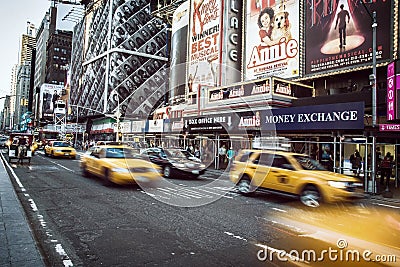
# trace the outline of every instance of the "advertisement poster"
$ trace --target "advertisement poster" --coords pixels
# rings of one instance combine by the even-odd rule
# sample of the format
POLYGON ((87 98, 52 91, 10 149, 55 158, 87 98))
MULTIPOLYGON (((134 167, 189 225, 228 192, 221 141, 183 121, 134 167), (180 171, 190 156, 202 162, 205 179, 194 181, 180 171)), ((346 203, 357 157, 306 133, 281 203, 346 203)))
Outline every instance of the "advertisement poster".
POLYGON ((63 88, 65 87, 63 85, 47 84, 43 84, 40 89, 40 99, 41 107, 40 111, 41 111, 40 117, 43 118, 52 119, 53 117, 54 109, 54 105, 57 100, 61 97, 63 88))
POLYGON ((220 43, 222 30, 221 19, 221 12, 222 1, 212 0, 192 0, 190 4, 191 5, 190 22, 188 31, 189 39, 189 56, 188 60, 189 62, 187 78, 187 87, 189 95, 197 92, 200 84, 202 85, 217 86, 219 83, 219 71, 220 57, 220 43))
POLYGON ((371 3, 366 3, 365 8, 360 1, 341 0, 337 1, 329 0, 331 1, 306 2, 306 8, 305 43, 306 47, 305 74, 308 75, 334 71, 372 64, 372 11, 376 11, 377 31, 376 41, 377 53, 377 63, 390 59, 390 21, 391 17, 392 1, 378 0, 371 3))
POLYGON ((265 77, 276 76, 283 78, 291 78, 299 76, 299 59, 300 55, 299 50, 300 45, 299 36, 299 1, 295 0, 284 1, 264 0, 249 0, 246 7, 245 38, 245 80, 249 80, 260 79, 265 77))

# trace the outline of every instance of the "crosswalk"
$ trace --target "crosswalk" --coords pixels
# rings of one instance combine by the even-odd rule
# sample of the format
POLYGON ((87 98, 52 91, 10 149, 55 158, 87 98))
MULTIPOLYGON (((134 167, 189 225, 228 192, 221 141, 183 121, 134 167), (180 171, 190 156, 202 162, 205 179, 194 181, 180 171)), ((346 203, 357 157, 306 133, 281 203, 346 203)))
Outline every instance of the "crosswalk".
POLYGON ((192 187, 182 184, 178 184, 180 185, 161 186, 150 188, 142 188, 142 193, 146 194, 155 198, 166 200, 181 199, 192 200, 209 199, 213 199, 224 198, 233 199, 239 195, 238 191, 235 187, 231 186, 206 186, 192 187))

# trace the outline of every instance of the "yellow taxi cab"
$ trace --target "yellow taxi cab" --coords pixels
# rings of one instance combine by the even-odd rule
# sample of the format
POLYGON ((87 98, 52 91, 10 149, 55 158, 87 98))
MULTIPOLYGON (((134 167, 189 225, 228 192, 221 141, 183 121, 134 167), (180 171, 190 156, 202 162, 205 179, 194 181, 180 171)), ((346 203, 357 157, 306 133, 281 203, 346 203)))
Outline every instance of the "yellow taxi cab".
POLYGON ((38 150, 39 146, 38 142, 35 140, 32 141, 31 149, 32 153, 33 153, 38 150))
POLYGON ((103 178, 106 184, 117 184, 121 185, 128 184, 141 184, 151 185, 160 180, 161 180, 161 168, 157 165, 142 159, 134 150, 127 146, 117 144, 113 145, 102 145, 91 147, 81 158, 80 165, 83 175, 86 176, 90 174, 103 178))
POLYGON ((270 192, 282 193, 297 196, 304 205, 311 207, 318 207, 323 202, 349 201, 358 198, 364 197, 363 185, 359 179, 352 177, 328 171, 317 161, 312 159, 307 155, 280 151, 258 150, 242 150, 235 158, 230 171, 230 180, 236 184, 239 192, 245 195, 250 194, 257 190, 264 190, 270 192))
POLYGON ((45 156, 58 157, 63 157, 75 159, 77 155, 77 153, 75 149, 67 142, 63 141, 52 141, 46 145, 44 149, 45 156))

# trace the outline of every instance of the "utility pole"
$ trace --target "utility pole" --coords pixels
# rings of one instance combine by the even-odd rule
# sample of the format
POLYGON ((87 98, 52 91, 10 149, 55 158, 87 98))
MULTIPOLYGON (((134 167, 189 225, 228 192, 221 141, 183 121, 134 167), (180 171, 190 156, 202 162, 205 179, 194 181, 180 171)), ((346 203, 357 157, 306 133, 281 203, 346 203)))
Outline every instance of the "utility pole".
MULTIPOLYGON (((377 85, 376 56, 376 30, 378 25, 376 19, 376 11, 370 12, 365 4, 363 0, 360 1, 369 15, 371 19, 372 23, 372 43, 373 63, 372 61, 373 73, 369 77, 370 83, 372 86, 372 125, 373 129, 372 133, 371 164, 372 191, 371 193, 373 194, 377 193, 376 188, 376 140, 375 131, 377 124, 377 88, 376 83, 377 85)), ((367 183, 367 176, 364 181, 367 183)))

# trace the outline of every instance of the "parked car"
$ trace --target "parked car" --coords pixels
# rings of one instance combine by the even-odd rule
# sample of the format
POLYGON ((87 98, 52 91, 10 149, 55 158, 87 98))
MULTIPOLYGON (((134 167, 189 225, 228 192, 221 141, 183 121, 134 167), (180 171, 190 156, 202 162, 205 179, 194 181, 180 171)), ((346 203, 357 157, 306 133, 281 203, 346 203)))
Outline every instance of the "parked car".
POLYGON ((86 176, 90 174, 103 178, 106 184, 134 184, 139 182, 149 184, 153 183, 161 179, 161 168, 157 165, 144 160, 129 147, 121 145, 103 145, 91 147, 81 158, 80 165, 83 175, 86 176))
POLYGON ((316 207, 320 206, 322 201, 328 202, 347 201, 364 197, 363 186, 360 180, 356 178, 328 171, 317 161, 312 159, 307 155, 279 151, 257 150, 242 150, 235 158, 233 165, 230 171, 230 179, 237 185, 239 192, 246 195, 250 194, 256 190, 266 190, 270 192, 279 192, 297 196, 304 205, 311 207, 316 207))
POLYGON ((72 147, 71 146, 69 142, 61 141, 51 141, 50 143, 45 146, 44 150, 45 156, 58 157, 63 157, 75 159, 77 154, 76 150, 72 147))
POLYGON ((194 161, 201 162, 201 160, 193 155, 193 154, 188 151, 187 150, 181 149, 182 153, 186 156, 187 159, 194 161))
POLYGON ((168 178, 174 175, 178 175, 179 174, 184 175, 188 175, 196 177, 205 173, 206 166, 200 162, 191 160, 187 158, 185 154, 179 148, 175 149, 149 148, 142 151, 141 155, 145 158, 158 165, 162 167, 164 177, 168 178))
POLYGON ((0 137, 0 148, 6 148, 7 146, 7 141, 10 139, 7 137, 0 137))

